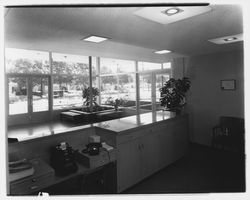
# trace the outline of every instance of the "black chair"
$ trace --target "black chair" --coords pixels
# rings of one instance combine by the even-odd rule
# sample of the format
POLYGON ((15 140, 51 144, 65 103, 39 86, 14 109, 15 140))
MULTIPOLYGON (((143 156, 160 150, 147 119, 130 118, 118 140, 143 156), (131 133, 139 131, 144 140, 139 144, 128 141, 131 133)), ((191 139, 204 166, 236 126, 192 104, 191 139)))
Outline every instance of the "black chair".
POLYGON ((219 148, 225 150, 237 152, 242 153, 244 152, 244 131, 245 133, 244 126, 244 119, 236 117, 233 117, 221 116, 219 120, 219 124, 214 127, 213 126, 212 145, 215 148, 219 148))

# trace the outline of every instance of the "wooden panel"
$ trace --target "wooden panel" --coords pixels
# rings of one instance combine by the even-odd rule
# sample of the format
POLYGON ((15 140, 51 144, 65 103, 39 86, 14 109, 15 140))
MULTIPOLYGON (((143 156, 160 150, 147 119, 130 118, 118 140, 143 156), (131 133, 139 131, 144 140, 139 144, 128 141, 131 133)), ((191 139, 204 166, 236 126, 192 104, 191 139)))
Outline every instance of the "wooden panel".
POLYGON ((150 133, 151 132, 148 132, 152 130, 151 126, 145 126, 145 127, 130 131, 130 132, 118 135, 117 138, 117 144, 121 144, 137 138, 145 136, 145 135, 150 133))
POLYGON ((37 191, 42 188, 46 186, 49 183, 53 181, 54 175, 54 171, 48 164, 44 162, 40 159, 34 159, 36 160, 32 160, 31 162, 34 168, 34 174, 31 176, 18 180, 14 181, 10 183, 10 191, 12 195, 15 194, 29 194, 33 192, 33 191, 37 191))
POLYGON ((31 123, 40 123, 41 121, 44 122, 49 122, 50 120, 50 115, 49 111, 45 111, 41 112, 36 112, 32 113, 32 118, 31 123))
POLYGON ((173 120, 157 123, 150 126, 145 126, 144 129, 135 130, 125 134, 118 135, 117 138, 118 155, 117 160, 117 165, 118 171, 117 175, 118 185, 118 193, 128 188, 162 168, 172 163, 178 159, 186 153, 188 143, 187 128, 187 116, 184 117, 179 117, 173 120))
MULTIPOLYGON (((152 134, 149 134, 141 138, 140 143, 141 154, 142 158, 141 166, 142 172, 142 176, 139 178, 142 179, 148 176, 157 171, 158 165, 158 160, 161 156, 158 151, 158 139, 156 135, 152 134)), ((150 133, 152 133, 151 130, 150 133)))
POLYGON ((185 118, 181 118, 176 124, 176 128, 174 130, 174 141, 173 139, 174 145, 174 151, 176 159, 177 159, 183 156, 187 153, 188 149, 188 141, 189 143, 188 136, 188 122, 185 118))
POLYGON ((140 179, 141 174, 140 176, 141 171, 140 166, 140 159, 141 153, 139 149, 139 145, 138 140, 134 140, 129 142, 121 144, 118 148, 117 165, 117 176, 118 192, 120 192, 124 190, 138 182, 140 179))
POLYGON ((157 150, 158 150, 159 157, 158 162, 158 169, 161 169, 165 167, 169 164, 173 162, 174 160, 174 145, 173 141, 174 139, 173 132, 171 135, 170 132, 172 131, 168 130, 167 129, 168 134, 164 133, 164 132, 159 134, 158 137, 158 142, 159 146, 157 150))
POLYGON ((8 115, 8 126, 20 125, 27 124, 30 122, 29 114, 27 113, 23 114, 11 115, 8 115))

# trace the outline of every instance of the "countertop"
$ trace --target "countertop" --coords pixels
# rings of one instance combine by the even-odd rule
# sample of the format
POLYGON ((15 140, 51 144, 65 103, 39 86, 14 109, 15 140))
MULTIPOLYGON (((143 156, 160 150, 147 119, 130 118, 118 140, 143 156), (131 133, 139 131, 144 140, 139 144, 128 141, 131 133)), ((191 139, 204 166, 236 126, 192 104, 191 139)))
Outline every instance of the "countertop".
POLYGON ((151 112, 137 115, 121 118, 107 121, 96 123, 93 124, 94 127, 98 127, 103 129, 115 132, 118 134, 122 133, 131 129, 138 128, 147 125, 159 122, 176 117, 176 115, 174 112, 164 111, 158 111, 156 112, 151 112))
POLYGON ((9 136, 15 136, 21 141, 39 138, 46 136, 49 136, 59 134, 91 128, 95 127, 103 129, 114 132, 114 133, 119 134, 123 133, 132 129, 138 128, 147 125, 163 121, 164 120, 175 118, 176 114, 174 112, 164 111, 160 110, 162 111, 150 112, 126 117, 122 118, 95 123, 92 124, 69 127, 63 124, 42 125, 29 128, 25 128, 15 129, 8 131, 9 136), (15 133, 16 135, 11 134, 9 133, 15 133))

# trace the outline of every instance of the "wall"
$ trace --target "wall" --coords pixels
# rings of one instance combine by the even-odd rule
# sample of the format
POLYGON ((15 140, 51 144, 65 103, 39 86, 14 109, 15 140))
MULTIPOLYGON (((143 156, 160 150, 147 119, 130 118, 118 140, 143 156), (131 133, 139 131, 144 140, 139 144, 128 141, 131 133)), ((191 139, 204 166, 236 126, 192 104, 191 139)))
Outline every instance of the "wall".
POLYGON ((244 117, 244 87, 243 56, 243 51, 234 51, 232 52, 220 53, 204 55, 187 58, 185 58, 185 62, 181 62, 181 60, 175 62, 173 73, 174 77, 180 78, 184 75, 191 78, 191 88, 187 95, 188 100, 186 109, 190 115, 190 137, 192 142, 198 143, 206 145, 211 145, 211 140, 212 128, 218 121, 219 116, 227 116, 244 117), (232 91, 223 91, 220 87, 220 81, 224 79, 236 79, 236 90, 232 91))

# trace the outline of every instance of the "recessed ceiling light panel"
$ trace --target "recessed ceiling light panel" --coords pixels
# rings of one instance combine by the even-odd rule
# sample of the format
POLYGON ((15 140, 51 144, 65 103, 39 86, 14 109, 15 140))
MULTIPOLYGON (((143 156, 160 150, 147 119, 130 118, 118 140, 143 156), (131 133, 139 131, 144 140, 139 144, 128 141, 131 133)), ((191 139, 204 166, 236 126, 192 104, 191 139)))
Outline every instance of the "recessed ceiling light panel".
POLYGON ((227 42, 237 40, 237 38, 235 37, 230 37, 223 40, 227 42))
POLYGON ((99 43, 104 41, 108 39, 104 37, 94 36, 89 36, 87 37, 82 39, 82 40, 90 42, 99 43))
POLYGON ((163 13, 169 16, 171 16, 177 14, 181 12, 183 12, 183 10, 179 8, 175 7, 171 8, 170 8, 162 12, 163 13))
POLYGON ((210 42, 217 44, 226 44, 236 42, 242 41, 243 39, 243 34, 238 34, 236 35, 225 36, 223 37, 207 40, 210 42))
POLYGON ((178 7, 145 7, 138 10, 134 12, 134 14, 141 17, 158 23, 165 24, 174 23, 174 22, 182 20, 208 12, 212 10, 210 6, 182 6, 178 7))
POLYGON ((161 51, 156 51, 153 53, 160 54, 164 54, 172 52, 168 50, 159 50, 161 51))

